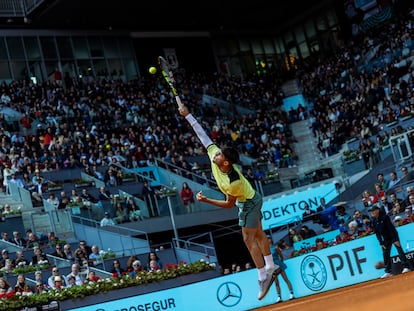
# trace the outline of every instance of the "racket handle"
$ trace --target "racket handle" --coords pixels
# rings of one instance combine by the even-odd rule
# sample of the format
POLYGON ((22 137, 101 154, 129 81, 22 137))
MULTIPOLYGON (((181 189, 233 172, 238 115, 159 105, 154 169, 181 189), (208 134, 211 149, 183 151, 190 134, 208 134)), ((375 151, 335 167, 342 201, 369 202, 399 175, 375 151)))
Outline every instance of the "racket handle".
POLYGON ((182 108, 184 106, 182 102, 181 101, 180 97, 177 95, 176 94, 175 98, 179 108, 182 108))

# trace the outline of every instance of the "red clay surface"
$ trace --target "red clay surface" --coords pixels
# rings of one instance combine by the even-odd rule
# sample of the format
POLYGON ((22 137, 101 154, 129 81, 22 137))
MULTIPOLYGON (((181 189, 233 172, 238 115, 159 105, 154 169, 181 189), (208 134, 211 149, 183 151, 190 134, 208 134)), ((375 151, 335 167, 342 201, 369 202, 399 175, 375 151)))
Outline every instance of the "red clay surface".
POLYGON ((322 293, 291 300, 260 308, 254 310, 259 311, 287 310, 292 311, 348 311, 352 310, 375 311, 414 311, 414 271, 409 273, 401 274, 385 279, 379 279, 351 286, 322 293))

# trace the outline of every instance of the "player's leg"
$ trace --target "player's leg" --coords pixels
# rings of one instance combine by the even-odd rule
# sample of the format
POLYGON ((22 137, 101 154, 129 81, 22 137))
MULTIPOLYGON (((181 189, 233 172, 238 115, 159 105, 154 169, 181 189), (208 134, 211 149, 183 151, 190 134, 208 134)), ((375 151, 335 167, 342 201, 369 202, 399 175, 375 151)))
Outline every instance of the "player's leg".
POLYGON ((277 294, 276 303, 280 302, 282 301, 281 296, 281 291, 279 282, 278 277, 276 277, 274 282, 275 284, 277 294))
POLYGON ((247 248, 258 271, 259 287, 258 299, 260 300, 264 298, 267 294, 274 280, 274 275, 267 273, 265 266, 265 262, 260 248, 256 241, 257 228, 242 227, 243 240, 247 248))
POLYGON ((252 228, 242 227, 242 233, 244 242, 249 252, 256 267, 256 268, 261 269, 259 268, 264 268, 265 264, 261 249, 258 244, 256 238, 257 233, 258 229, 256 228, 252 228))
POLYGON ((294 297, 292 284, 291 283, 287 276, 286 272, 283 270, 280 274, 287 285, 290 292, 289 299, 293 299, 294 297))

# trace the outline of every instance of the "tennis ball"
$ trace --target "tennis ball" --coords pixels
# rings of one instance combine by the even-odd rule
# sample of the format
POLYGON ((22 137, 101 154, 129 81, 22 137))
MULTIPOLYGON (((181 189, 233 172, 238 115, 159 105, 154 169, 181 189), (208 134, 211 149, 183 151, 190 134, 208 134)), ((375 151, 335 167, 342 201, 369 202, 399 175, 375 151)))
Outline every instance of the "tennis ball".
POLYGON ((150 67, 149 69, 149 73, 151 74, 155 74, 157 71, 158 70, 154 67, 150 67))

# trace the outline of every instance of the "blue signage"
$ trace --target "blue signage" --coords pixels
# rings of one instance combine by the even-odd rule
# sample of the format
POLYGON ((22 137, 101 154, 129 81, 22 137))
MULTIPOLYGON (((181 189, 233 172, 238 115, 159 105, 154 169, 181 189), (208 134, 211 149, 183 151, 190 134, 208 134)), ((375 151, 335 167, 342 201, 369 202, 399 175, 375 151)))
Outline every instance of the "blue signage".
POLYGON ((296 192, 289 195, 283 195, 277 198, 272 198, 263 202, 262 212, 263 214, 262 224, 265 231, 274 227, 279 226, 293 222, 297 220, 301 220, 304 210, 305 203, 307 203, 311 210, 316 210, 320 202, 320 198, 324 197, 326 202, 330 202, 336 198, 338 194, 335 184, 333 182, 328 184, 323 184, 316 187, 311 187, 305 190, 296 192))
MULTIPOLYGON (((256 285, 257 275, 256 268, 241 272, 228 275, 171 289, 92 305, 73 309, 66 311, 144 311, 177 310, 195 310, 200 311, 221 310, 234 311, 254 309, 275 303, 276 299, 276 290, 271 289, 268 295, 260 302, 257 298, 258 286, 256 285)), ((384 273, 383 269, 375 268, 376 262, 383 260, 381 248, 375 235, 369 236, 340 244, 296 257, 285 260, 287 267, 285 271, 292 284, 294 293, 297 298, 327 291, 379 278, 384 273)), ((412 233, 414 229, 414 223, 397 228, 402 245, 412 245, 412 233)), ((283 300, 288 300, 289 291, 285 282, 281 281, 280 286, 283 300)), ((406 253, 407 257, 413 253, 406 253)))
POLYGON ((150 186, 160 186, 160 179, 158 169, 156 166, 146 166, 148 167, 144 167, 129 169, 132 171, 138 173, 137 177, 139 182, 143 182, 148 178, 150 181, 151 179, 150 186))

